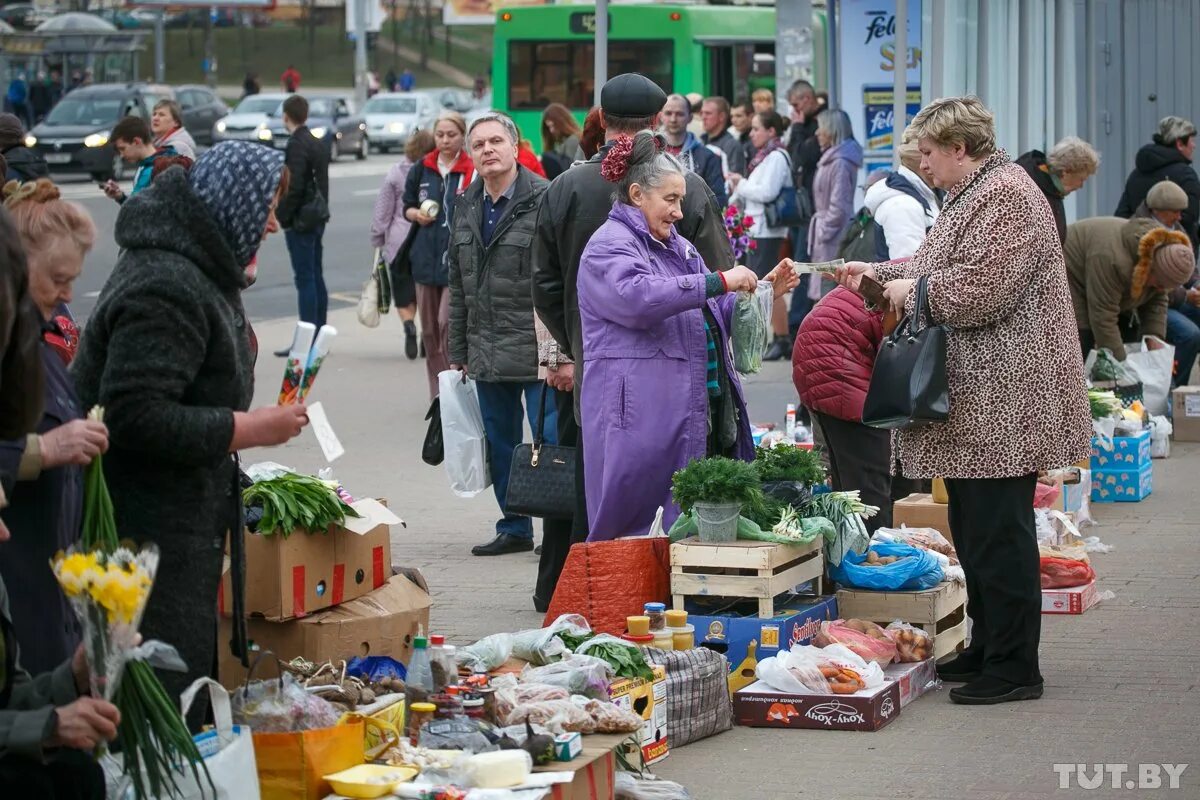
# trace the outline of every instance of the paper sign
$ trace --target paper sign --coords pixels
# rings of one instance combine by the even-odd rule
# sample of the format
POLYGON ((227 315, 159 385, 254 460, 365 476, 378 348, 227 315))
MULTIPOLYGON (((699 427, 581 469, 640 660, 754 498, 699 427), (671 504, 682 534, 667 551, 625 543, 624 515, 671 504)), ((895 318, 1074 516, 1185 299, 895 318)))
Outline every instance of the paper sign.
POLYGON ((404 525, 403 521, 380 502, 372 498, 364 498, 354 502, 351 506, 360 516, 356 518, 347 516, 342 526, 347 530, 360 535, 365 535, 380 524, 391 525, 404 525))
POLYGON ((1184 396, 1184 408, 1185 416, 1190 417, 1195 417, 1200 416, 1200 394, 1189 394, 1184 396))
POLYGON ((344 454, 344 448, 331 426, 321 403, 319 402, 308 406, 307 413, 310 425, 318 441, 327 462, 332 462, 344 454))

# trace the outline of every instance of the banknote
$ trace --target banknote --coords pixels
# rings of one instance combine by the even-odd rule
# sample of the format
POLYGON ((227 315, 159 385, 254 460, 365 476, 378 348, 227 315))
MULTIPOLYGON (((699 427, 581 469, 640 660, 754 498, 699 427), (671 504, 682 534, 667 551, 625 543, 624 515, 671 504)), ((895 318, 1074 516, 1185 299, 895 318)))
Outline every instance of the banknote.
POLYGON ((837 269, 845 265, 844 259, 836 259, 834 260, 814 263, 804 262, 794 262, 794 271, 798 274, 811 274, 834 275, 837 269))

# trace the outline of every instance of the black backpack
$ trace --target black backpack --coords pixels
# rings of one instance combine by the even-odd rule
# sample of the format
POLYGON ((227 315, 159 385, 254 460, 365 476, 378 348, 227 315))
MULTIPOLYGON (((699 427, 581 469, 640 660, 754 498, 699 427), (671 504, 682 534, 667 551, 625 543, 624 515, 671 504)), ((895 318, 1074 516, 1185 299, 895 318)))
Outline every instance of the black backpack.
POLYGON ((837 253, 837 257, 848 261, 859 261, 869 263, 877 261, 877 240, 882 237, 882 232, 869 210, 864 206, 857 213, 842 238, 837 253))

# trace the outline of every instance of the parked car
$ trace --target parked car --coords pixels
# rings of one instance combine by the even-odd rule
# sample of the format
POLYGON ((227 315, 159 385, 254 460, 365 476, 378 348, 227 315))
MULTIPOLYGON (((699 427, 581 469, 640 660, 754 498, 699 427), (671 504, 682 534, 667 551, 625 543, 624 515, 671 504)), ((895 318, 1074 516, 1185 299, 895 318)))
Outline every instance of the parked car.
POLYGON ((395 92, 377 94, 364 105, 363 112, 370 141, 379 151, 385 153, 392 147, 402 147, 414 131, 432 127, 440 110, 432 98, 427 94, 395 92))
POLYGON ((52 173, 89 173, 95 180, 120 179, 126 175, 127 167, 117 154, 109 137, 113 126, 123 117, 132 115, 149 119, 154 104, 162 99, 174 99, 171 87, 142 83, 110 83, 80 87, 64 96, 43 121, 33 128, 26 140, 27 145, 42 155, 52 173))
POLYGON ((9 24, 15 29, 29 31, 34 30, 37 26, 51 18, 51 13, 44 9, 40 9, 29 3, 14 3, 0 7, 0 20, 9 24))
MULTIPOLYGON (((313 136, 326 142, 330 149, 330 161, 336 161, 341 154, 352 152, 359 161, 367 158, 370 144, 366 123, 362 115, 355 112, 353 101, 348 95, 336 94, 306 94, 305 98, 309 101, 309 115, 307 126, 313 136)), ((258 137, 280 150, 286 148, 289 137, 282 118, 282 109, 278 108, 270 115, 267 126, 270 136, 269 140, 258 137)))
POLYGON ((269 115, 277 112, 288 95, 284 93, 261 93, 246 97, 226 116, 215 123, 211 135, 214 143, 229 140, 249 140, 270 143, 272 136, 268 128, 269 115))
POLYGON ((174 91, 182 110, 184 126, 198 144, 214 144, 214 130, 218 122, 229 115, 229 107, 209 87, 198 85, 183 85, 175 87, 174 91))

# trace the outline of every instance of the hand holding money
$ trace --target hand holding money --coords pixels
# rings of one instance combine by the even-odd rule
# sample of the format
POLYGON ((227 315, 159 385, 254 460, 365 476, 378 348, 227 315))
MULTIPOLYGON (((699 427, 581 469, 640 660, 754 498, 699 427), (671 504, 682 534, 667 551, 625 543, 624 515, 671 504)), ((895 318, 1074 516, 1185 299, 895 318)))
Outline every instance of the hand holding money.
POLYGON ((843 259, 836 259, 834 260, 819 262, 793 262, 793 268, 797 275, 810 274, 828 275, 833 279, 836 275, 838 270, 843 267, 845 263, 843 259))
POLYGON ((848 263, 839 263, 834 275, 835 280, 842 286, 852 291, 859 292, 861 277, 865 275, 877 280, 877 275, 869 264, 862 262, 850 262, 848 263))

